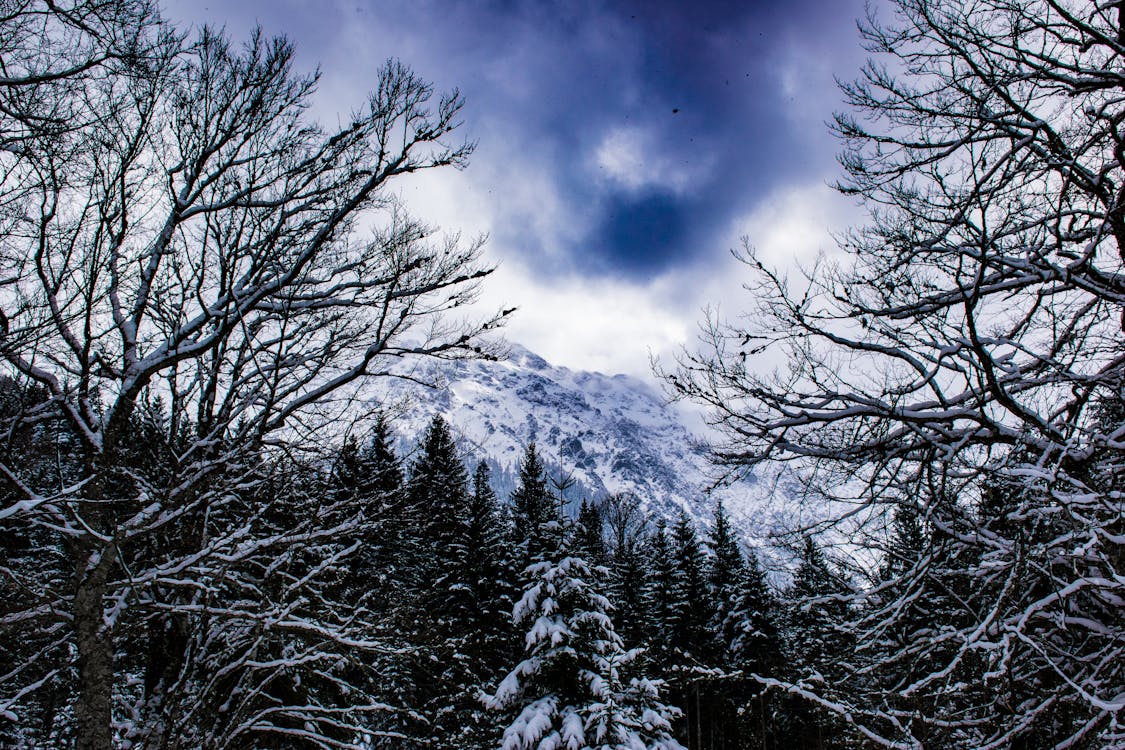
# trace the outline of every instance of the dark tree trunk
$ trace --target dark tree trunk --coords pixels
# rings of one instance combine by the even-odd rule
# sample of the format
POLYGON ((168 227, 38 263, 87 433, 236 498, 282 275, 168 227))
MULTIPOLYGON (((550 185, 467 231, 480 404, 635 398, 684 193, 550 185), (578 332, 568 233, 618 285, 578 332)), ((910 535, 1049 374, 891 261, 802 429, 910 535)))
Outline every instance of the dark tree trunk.
POLYGON ((78 750, 112 750, 111 710, 114 669, 112 632, 105 622, 104 611, 104 599, 112 549, 95 549, 86 550, 81 554, 74 600, 74 620, 79 678, 79 686, 75 709, 78 750))

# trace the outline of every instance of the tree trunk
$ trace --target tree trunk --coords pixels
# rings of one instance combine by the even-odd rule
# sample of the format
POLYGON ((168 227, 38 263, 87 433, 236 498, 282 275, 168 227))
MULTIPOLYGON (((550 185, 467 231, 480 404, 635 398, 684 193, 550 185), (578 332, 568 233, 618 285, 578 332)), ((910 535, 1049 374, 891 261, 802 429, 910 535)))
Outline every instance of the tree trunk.
POLYGON ((79 677, 78 694, 75 709, 78 750, 112 750, 111 712, 113 679, 113 640, 111 631, 104 620, 104 600, 111 550, 92 549, 81 554, 74 600, 74 619, 79 677))

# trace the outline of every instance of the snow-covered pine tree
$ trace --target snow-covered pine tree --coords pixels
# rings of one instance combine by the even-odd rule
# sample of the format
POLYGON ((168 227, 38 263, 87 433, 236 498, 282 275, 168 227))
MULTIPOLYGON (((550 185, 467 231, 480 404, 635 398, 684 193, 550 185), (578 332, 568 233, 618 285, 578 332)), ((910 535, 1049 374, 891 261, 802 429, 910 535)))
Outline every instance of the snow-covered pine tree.
POLYGON ((684 728, 691 747, 703 746, 703 726, 711 722, 713 705, 711 693, 717 672, 713 670, 712 657, 715 651, 715 638, 711 628, 715 606, 707 580, 708 566, 707 557, 693 521, 682 510, 671 531, 671 553, 674 567, 668 604, 671 657, 667 674, 675 696, 684 710, 684 728))
POLYGON ((517 590, 510 532, 490 482, 488 465, 481 460, 474 471, 462 545, 464 553, 452 566, 440 587, 468 600, 460 618, 446 627, 446 644, 441 658, 450 660, 445 673, 453 682, 447 705, 441 708, 435 718, 439 746, 464 750, 493 750, 504 716, 483 706, 478 696, 496 682, 518 651, 512 646, 515 634, 510 615, 517 590))
POLYGON ((527 447, 521 463, 517 485, 511 496, 511 501, 516 541, 521 553, 521 566, 541 560, 556 543, 546 525, 557 521, 559 513, 558 502, 548 489, 546 472, 535 445, 531 443, 527 447))
POLYGON ((670 722, 676 711, 659 701, 660 682, 628 675, 638 653, 626 650, 612 623, 609 601, 596 588, 594 571, 580 558, 566 557, 560 560, 536 562, 527 568, 528 584, 513 613, 514 621, 526 629, 526 658, 502 680, 494 694, 485 698, 487 705, 496 709, 523 706, 504 732, 501 747, 505 750, 683 750, 672 736, 670 722))
POLYGON ((447 574, 447 562, 464 555, 462 546, 469 501, 468 477, 448 425, 440 415, 434 415, 421 441, 419 454, 412 465, 407 489, 409 504, 417 526, 415 530, 422 549, 417 550, 420 579, 418 583, 422 594, 437 580, 447 574))
POLYGON ((722 748, 734 743, 743 748, 739 712, 756 692, 756 685, 739 669, 734 656, 734 644, 740 634, 741 624, 736 616, 747 573, 746 563, 739 542, 721 500, 717 500, 713 512, 713 522, 707 541, 709 553, 705 570, 712 611, 709 626, 712 637, 706 657, 712 679, 696 688, 704 691, 701 702, 707 714, 698 719, 704 726, 700 734, 707 736, 707 747, 722 748))
POLYGON ((511 530, 490 482, 490 471, 486 462, 480 461, 474 471, 466 531, 465 579, 472 593, 474 604, 472 609, 474 652, 482 667, 492 671, 499 669, 509 655, 508 638, 511 632, 510 613, 518 591, 511 542, 511 530))
MULTIPOLYGON (((843 629, 848 622, 849 610, 847 596, 850 592, 833 569, 812 536, 806 534, 800 551, 799 564, 791 587, 786 593, 787 614, 784 633, 787 647, 788 676, 805 689, 829 693, 837 678, 852 672, 852 640, 843 629)), ((781 729, 794 741, 813 747, 844 747, 853 738, 840 736, 843 728, 834 715, 821 709, 818 703, 803 701, 798 693, 786 703, 781 729)))
POLYGON ((468 477, 448 425, 440 415, 434 415, 422 438, 419 453, 412 465, 407 487, 409 515, 414 527, 408 530, 410 542, 408 595, 403 600, 398 620, 417 652, 412 680, 415 693, 412 705, 428 718, 429 726, 422 744, 444 744, 450 734, 458 732, 463 696, 478 688, 461 648, 474 619, 475 602, 470 582, 466 580, 466 568, 470 498, 468 477))
POLYGON ((673 594, 677 573, 676 561, 673 555, 672 543, 663 518, 658 518, 652 533, 646 541, 644 552, 648 565, 644 595, 645 605, 650 617, 650 627, 647 640, 651 645, 649 659, 660 674, 667 674, 673 662, 672 644, 673 640, 673 594))
MULTIPOLYGON (((609 576, 607 592, 615 608, 618 631, 629 646, 647 646, 651 636, 652 624, 647 593, 649 588, 645 549, 646 517, 637 498, 630 495, 611 495, 602 503, 609 531, 609 576)), ((651 661, 651 650, 643 656, 646 663, 651 661)))
POLYGON ((738 699, 741 704, 739 727, 743 747, 756 748, 777 747, 780 740, 777 734, 774 717, 777 702, 763 686, 761 679, 775 679, 782 676, 783 652, 779 622, 781 615, 780 604, 768 585, 765 574, 755 552, 749 551, 745 558, 745 572, 741 580, 734 607, 726 620, 727 630, 733 638, 730 645, 732 663, 744 676, 738 691, 738 699))
MULTIPOLYGON (((342 584, 330 606, 365 622, 388 643, 401 647, 382 649, 368 656, 362 669, 347 669, 342 678, 352 689, 361 689, 388 705, 407 707, 416 704, 414 659, 409 654, 410 643, 402 634, 412 632, 401 624, 414 622, 403 602, 411 601, 406 585, 416 571, 409 568, 414 548, 404 530, 416 528, 406 500, 402 466, 393 448, 394 438, 389 421, 382 412, 376 414, 370 434, 363 440, 350 436, 346 439, 333 466, 327 490, 339 498, 350 497, 357 522, 351 536, 356 542, 356 550, 341 564, 342 584)), ((410 711, 385 712, 367 721, 375 747, 384 747, 390 741, 377 735, 393 737, 396 748, 403 738, 420 734, 418 717, 410 711)))
POLYGON ((710 628, 714 609, 707 582, 707 559, 694 523, 682 510, 671 533, 672 557, 675 568, 670 595, 670 633, 673 647, 690 661, 697 663, 708 655, 712 635, 710 628))
POLYGON ((605 566, 608 561, 604 530, 604 521, 601 509, 596 503, 583 499, 580 504, 577 519, 576 538, 574 544, 575 552, 595 568, 605 566))
POLYGON ((350 572, 354 580, 353 588, 368 600, 370 606, 386 611, 397 600, 404 584, 403 566, 410 560, 409 535, 406 529, 414 526, 406 496, 402 465, 393 448, 394 435, 388 419, 380 412, 376 416, 374 425, 362 448, 359 458, 361 468, 356 484, 362 521, 361 548, 350 562, 350 572))
POLYGON ((970 559, 980 554, 962 542, 970 526, 962 508, 950 497, 916 503, 904 502, 895 508, 879 577, 869 596, 858 630, 862 635, 856 646, 857 663, 867 675, 862 688, 870 693, 869 700, 876 700, 901 716, 912 737, 927 747, 957 746, 962 740, 954 740, 945 720, 930 721, 928 717, 964 711, 976 712, 993 699, 983 687, 986 655, 966 651, 954 659, 965 643, 956 633, 966 626, 980 600, 980 581, 965 576, 970 559), (953 669, 945 669, 952 659, 957 663, 953 669), (927 508, 928 517, 921 514, 920 508, 927 508))
POLYGON ((708 541, 710 555, 706 572, 714 607, 710 627, 716 637, 715 654, 719 663, 730 664, 735 641, 740 633, 739 623, 732 616, 738 607, 740 597, 745 587, 745 579, 748 573, 745 559, 721 500, 715 503, 713 522, 708 541))

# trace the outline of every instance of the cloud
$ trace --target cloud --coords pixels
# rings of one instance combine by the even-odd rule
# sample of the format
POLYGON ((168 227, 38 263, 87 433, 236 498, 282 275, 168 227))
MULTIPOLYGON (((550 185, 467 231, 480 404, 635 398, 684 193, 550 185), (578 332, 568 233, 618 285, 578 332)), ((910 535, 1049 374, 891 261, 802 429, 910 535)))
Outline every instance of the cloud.
POLYGON ((728 236, 745 237, 761 260, 768 265, 777 268, 806 266, 820 254, 830 255, 838 252, 834 235, 861 221, 863 216, 852 199, 844 197, 829 187, 826 180, 784 186, 772 193, 756 205, 748 214, 733 221, 728 236))
POLYGON ((714 160, 709 156, 701 160, 674 160, 661 145, 655 133, 638 126, 617 126, 607 131, 593 153, 593 164, 600 178, 609 182, 611 189, 620 189, 632 193, 657 191, 683 194, 707 178, 714 160))
POLYGON ((669 304, 677 293, 671 279, 662 279, 644 285, 607 278, 592 278, 575 275, 545 280, 514 263, 506 263, 490 278, 481 305, 517 305, 519 309, 509 322, 504 336, 521 343, 534 342, 533 349, 547 360, 573 368, 631 375, 651 381, 648 353, 658 354, 671 352, 688 341, 693 325, 677 304, 669 304))
POLYGON ((243 38, 256 18, 272 33, 288 33, 297 44, 299 68, 320 64, 323 73, 319 111, 328 122, 362 102, 383 59, 401 57, 441 91, 459 86, 466 98, 463 134, 479 144, 467 171, 424 174, 399 185, 410 209, 446 230, 489 234, 488 254, 502 269, 484 286, 489 300, 522 306, 509 335, 560 364, 639 373, 647 369, 648 350, 660 352, 690 337, 704 305, 741 306, 740 271, 727 252, 743 234, 781 263, 831 243, 819 234, 837 216, 823 178, 833 169, 836 145, 823 128, 836 100, 832 74, 848 78, 862 59, 851 20, 863 12, 863 0, 770 2, 717 0, 688 4, 672 0, 515 3, 498 0, 459 4, 435 0, 340 0, 311 4, 297 0, 231 0, 210 5, 173 0, 172 13, 185 20, 227 23, 235 38, 243 38))

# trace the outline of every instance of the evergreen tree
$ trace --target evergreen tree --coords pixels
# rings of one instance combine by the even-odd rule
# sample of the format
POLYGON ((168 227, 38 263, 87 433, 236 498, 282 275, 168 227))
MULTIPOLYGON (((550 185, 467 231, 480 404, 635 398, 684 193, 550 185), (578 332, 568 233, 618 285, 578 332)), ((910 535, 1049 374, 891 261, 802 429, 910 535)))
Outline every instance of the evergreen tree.
MULTIPOLYGON (((610 572, 608 590, 617 614, 618 631, 629 646, 648 646, 652 636, 652 620, 649 609, 650 602, 646 544, 644 536, 646 518, 636 497, 618 495, 608 497, 602 506, 610 529, 609 568, 610 572)), ((645 663, 652 662, 651 649, 644 654, 645 663)))
POLYGON ((741 579, 736 604, 728 619, 732 627, 731 653, 735 664, 743 670, 768 676, 778 668, 781 660, 780 605, 767 583, 765 574, 755 553, 751 552, 745 557, 745 573, 741 579))
MULTIPOLYGON (((334 463, 327 484, 328 494, 341 502, 348 500, 350 510, 355 516, 354 531, 348 535, 357 543, 357 550, 343 564, 342 587, 325 606, 352 612, 354 618, 368 621, 372 631, 389 643, 403 643, 403 635, 413 632, 404 623, 414 624, 412 589, 407 588, 415 579, 415 570, 411 565, 417 558, 408 529, 414 529, 416 524, 407 502, 401 464, 393 448, 393 435, 388 420, 380 412, 369 436, 362 442, 353 436, 346 438, 334 463)), ((418 700, 416 684, 417 671, 412 661, 388 649, 372 655, 363 669, 351 669, 341 677, 347 685, 364 688, 386 705, 414 706, 418 700)), ((419 733, 418 722, 407 712, 393 712, 378 717, 372 728, 398 735, 412 736, 419 733)))
POLYGON ((608 558, 603 527, 604 523, 600 507, 596 504, 584 499, 580 505, 577 520, 577 534, 574 545, 577 554, 593 566, 605 566, 608 562, 608 558))
POLYGON ((484 748, 497 730, 497 715, 485 711, 476 697, 493 679, 508 658, 508 619, 513 599, 512 567, 507 548, 507 534, 485 463, 477 465, 471 489, 449 429, 440 417, 434 418, 422 442, 422 452, 413 465, 408 492, 410 505, 419 521, 417 589, 405 617, 413 620, 412 639, 419 650, 415 678, 418 705, 430 719, 429 742, 445 747, 484 748))
POLYGON ((984 670, 981 655, 966 652, 958 659, 958 668, 948 675, 938 677, 964 641, 950 636, 969 624, 970 613, 978 598, 979 581, 969 580, 964 573, 971 549, 960 541, 968 529, 967 518, 962 517, 958 504, 944 498, 927 502, 932 516, 924 518, 915 502, 905 502, 895 509, 876 591, 864 619, 867 639, 856 645, 872 689, 909 719, 908 726, 911 736, 928 746, 942 747, 954 743, 940 722, 930 722, 923 718, 938 713, 980 709, 980 702, 993 700, 982 690, 984 670))
POLYGON ((673 590, 676 583, 677 569, 671 541, 663 518, 658 518, 654 529, 645 546, 649 569, 644 596, 647 610, 651 619, 651 628, 647 639, 651 646, 651 657, 660 674, 666 674, 672 663, 673 619, 673 590))
POLYGON ((788 597, 790 601, 790 636, 792 652, 800 659, 801 665, 811 671, 822 671, 824 675, 837 670, 840 661, 847 658, 846 638, 840 629, 846 620, 848 606, 842 599, 848 593, 811 536, 805 536, 800 559, 788 597))
POLYGON ((715 606, 707 583, 708 562, 694 524, 682 510, 672 530, 671 542, 674 571, 669 598, 669 635, 673 658, 668 672, 675 696, 684 710, 683 735, 691 748, 704 747, 705 728, 711 724, 715 706, 711 681, 716 676, 712 669, 715 638, 711 627, 715 606))
MULTIPOLYGON (((832 685, 840 676, 850 672, 851 641, 843 629, 848 620, 849 608, 843 598, 848 592, 811 536, 805 536, 800 555, 800 561, 787 597, 786 639, 790 674, 794 680, 818 687, 832 685)), ((843 747, 850 738, 843 735, 843 728, 838 719, 813 704, 794 699, 786 702, 782 728, 796 746, 811 748, 843 747)))
POLYGON ((715 503, 714 520, 707 544, 710 552, 706 570, 709 595, 713 606, 709 627, 712 637, 707 656, 711 679, 707 684, 697 684, 694 689, 704 692, 697 712, 703 711, 697 720, 701 725, 699 733, 707 748, 746 747, 746 743, 740 735, 744 721, 740 721, 740 710, 745 712, 745 705, 757 691, 757 686, 741 671, 735 657, 735 644, 741 634, 741 623, 736 615, 746 586, 747 566, 733 528, 720 500, 715 503))
POLYGON ((473 603, 470 622, 466 624, 469 640, 464 650, 475 660, 474 671, 489 680, 509 657, 510 616, 516 593, 516 573, 510 547, 510 535, 497 498, 491 486, 489 467, 481 460, 474 471, 466 532, 466 551, 464 578, 472 593, 473 603))
POLYGON ((404 582, 400 578, 403 562, 411 557, 404 532, 413 526, 406 506, 401 466, 391 444, 393 439, 387 419, 379 413, 369 438, 362 443, 352 434, 346 438, 333 463, 328 483, 328 492, 336 503, 345 504, 355 516, 355 528, 351 536, 358 542, 358 548, 348 561, 343 574, 341 601, 353 607, 367 607, 382 611, 399 597, 404 582))
MULTIPOLYGON (((504 524, 497 499, 490 485, 488 466, 482 460, 475 469, 463 530, 455 547, 462 552, 448 562, 447 573, 434 588, 437 596, 462 602, 463 606, 448 620, 439 625, 444 642, 434 653, 444 664, 440 678, 446 685, 433 702, 433 735, 441 747, 488 750, 495 746, 494 738, 499 733, 501 716, 483 706, 478 697, 488 686, 493 684, 511 657, 512 628, 510 619, 515 591, 514 571, 508 545, 509 536, 504 524)), ((442 608, 433 601, 422 606, 430 610, 442 608)))
POLYGON ((714 607, 710 628, 716 636, 715 655, 720 663, 728 664, 732 655, 734 643, 739 634, 739 625, 732 615, 738 606, 740 596, 745 589, 745 579, 748 574, 746 562, 720 499, 715 505, 714 522, 708 543, 710 554, 707 575, 714 607))
POLYGON ((390 425, 384 414, 379 413, 361 456, 363 471, 357 484, 362 514, 363 546, 353 565, 354 574, 362 583, 364 579, 373 591, 384 593, 383 600, 374 604, 386 608, 405 584, 406 575, 403 566, 411 560, 410 530, 415 527, 416 519, 407 498, 402 466, 393 448, 394 436, 390 425))
POLYGON ((751 551, 745 558, 745 572, 741 579, 735 605, 727 619, 727 631, 733 638, 730 642, 730 657, 733 664, 744 676, 734 691, 734 698, 741 706, 739 713, 739 734, 742 748, 779 747, 779 739, 773 716, 777 707, 770 694, 752 675, 770 678, 782 677, 783 648, 779 625, 780 605, 771 591, 756 554, 751 551))
POLYGON ((528 567, 528 585, 513 614, 516 623, 527 628, 527 656, 486 700, 491 708, 523 707, 503 734, 502 750, 565 748, 569 750, 683 750, 670 734, 670 720, 676 712, 659 701, 659 682, 627 675, 637 653, 625 649, 609 615, 609 601, 597 590, 591 568, 582 559, 567 557, 561 560, 538 562, 528 567))
POLYGON ((423 574, 422 585, 427 586, 445 574, 445 561, 464 553, 460 548, 467 512, 469 492, 467 474, 448 426, 440 415, 435 414, 421 441, 421 452, 412 466, 408 488, 408 499, 418 525, 418 533, 425 547, 426 558, 422 560, 423 574))
POLYGON ((547 528, 548 524, 559 521, 558 501, 548 490, 546 472, 533 442, 527 448, 520 466, 518 484, 511 497, 516 539, 522 553, 522 564, 526 565, 543 559, 558 542, 557 533, 547 528))
POLYGON ((457 729, 459 698, 473 680, 459 654, 466 624, 471 622, 474 607, 473 594, 465 579, 465 570, 469 500, 468 477, 447 424, 439 414, 434 416, 422 437, 419 454, 413 462, 406 488, 405 539, 404 594, 396 609, 395 620, 414 649, 405 686, 412 692, 404 697, 410 706, 427 718, 426 736, 419 739, 422 744, 442 743, 457 729))
POLYGON ((671 645, 689 662, 698 662, 706 658, 711 640, 710 625, 712 621, 713 604, 707 584, 707 559, 694 525, 685 512, 681 511, 680 515, 672 530, 672 553, 675 566, 675 571, 669 593, 670 605, 669 609, 671 645))

